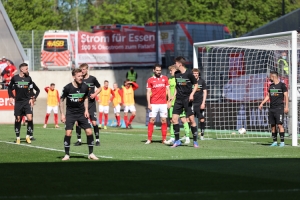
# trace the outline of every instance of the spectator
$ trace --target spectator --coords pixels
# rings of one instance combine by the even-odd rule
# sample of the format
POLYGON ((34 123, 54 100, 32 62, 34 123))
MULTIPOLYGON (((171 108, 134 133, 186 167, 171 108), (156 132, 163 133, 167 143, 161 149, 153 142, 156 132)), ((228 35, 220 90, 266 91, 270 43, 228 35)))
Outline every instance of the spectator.
POLYGON ((126 74, 126 79, 133 82, 136 82, 138 76, 136 72, 133 67, 130 67, 130 69, 126 74))
POLYGON ((6 73, 6 75, 5 73, 3 77, 4 89, 8 89, 7 88, 12 78, 11 74, 10 73, 6 73))
POLYGON ((9 74, 8 73, 12 75, 12 76, 17 74, 18 72, 17 73, 17 68, 14 66, 10 60, 8 60, 6 61, 7 65, 4 69, 1 74, 3 77, 5 74, 9 74))
MULTIPOLYGON (((0 71, 1 75, 2 73, 7 66, 7 62, 5 61, 7 61, 4 55, 0 61, 0 71)), ((3 74, 0 78, 0 82, 4 81, 2 80, 3 76, 3 74)))
POLYGON ((286 62, 287 58, 287 54, 286 52, 282 52, 281 55, 280 59, 279 57, 277 64, 278 62, 278 72, 279 76, 288 76, 289 74, 289 65, 287 61, 286 62))

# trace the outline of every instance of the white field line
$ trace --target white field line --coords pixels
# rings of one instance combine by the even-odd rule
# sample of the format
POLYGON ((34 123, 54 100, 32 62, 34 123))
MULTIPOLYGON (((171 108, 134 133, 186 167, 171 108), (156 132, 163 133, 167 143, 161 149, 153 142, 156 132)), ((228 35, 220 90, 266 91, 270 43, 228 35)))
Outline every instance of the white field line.
MULTIPOLYGON (((25 144, 17 144, 13 142, 4 141, 0 141, 0 143, 4 143, 9 144, 18 145, 32 148, 41 149, 51 151, 64 152, 64 150, 57 149, 53 148, 44 147, 40 146, 36 146, 25 144)), ((74 154, 88 156, 89 154, 74 152, 70 152, 70 154, 74 154)), ((95 155, 98 157, 111 159, 114 157, 108 156, 95 155)))
POLYGON ((48 195, 50 196, 42 195, 31 195, 33 196, 28 195, 20 196, 0 196, 0 199, 39 199, 60 198, 73 198, 94 197, 128 197, 153 196, 171 196, 178 195, 176 196, 189 195, 213 195, 213 196, 225 194, 250 194, 257 193, 255 194, 270 193, 286 193, 290 194, 292 193, 299 192, 300 190, 299 188, 295 188, 293 189, 289 189, 275 190, 271 189, 251 190, 237 190, 215 191, 208 191, 186 192, 172 192, 150 193, 127 193, 115 194, 117 193, 111 194, 100 194, 96 193, 92 194, 76 194, 54 195, 48 195))

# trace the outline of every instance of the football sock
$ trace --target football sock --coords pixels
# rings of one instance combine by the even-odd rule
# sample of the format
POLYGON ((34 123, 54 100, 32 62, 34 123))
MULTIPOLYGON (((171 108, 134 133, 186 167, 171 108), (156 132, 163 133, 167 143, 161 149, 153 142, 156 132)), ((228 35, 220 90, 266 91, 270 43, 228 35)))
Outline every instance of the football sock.
POLYGON ((124 116, 124 121, 127 128, 128 126, 128 116, 124 116))
POLYGON ((78 141, 80 138, 81 140, 81 129, 77 124, 76 129, 76 133, 78 141))
POLYGON ((49 120, 50 113, 47 113, 45 117, 44 125, 45 124, 49 123, 48 122, 48 118, 49 120))
POLYGON ((200 128, 201 136, 204 136, 205 124, 205 122, 200 122, 200 128))
POLYGON ((179 136, 180 130, 179 124, 175 124, 173 125, 174 129, 175 141, 179 140, 179 136))
POLYGON ((189 137, 190 127, 189 128, 189 123, 187 122, 186 121, 183 125, 185 133, 185 136, 188 137, 189 137))
POLYGON ((100 112, 99 113, 99 125, 103 124, 102 123, 102 114, 104 113, 100 112))
POLYGON ((173 124, 170 124, 170 134, 171 138, 172 138, 176 137, 174 135, 174 129, 173 124))
POLYGON ((87 141, 89 152, 89 154, 93 153, 94 142, 94 138, 93 135, 87 135, 87 141))
POLYGON ((64 138, 64 142, 65 154, 69 155, 70 148, 70 144, 71 136, 65 136, 64 138))
POLYGON ((58 114, 56 113, 54 113, 54 119, 55 125, 58 125, 58 114))
POLYGON ((130 125, 135 117, 135 115, 131 115, 128 125, 129 123, 130 125))
POLYGON ((119 127, 120 125, 120 116, 118 116, 120 115, 116 116, 117 120, 117 123, 119 127))
POLYGON ((108 113, 104 113, 104 126, 106 126, 108 122, 108 113))
POLYGON ((31 120, 30 122, 28 119, 27 128, 27 135, 30 135, 28 136, 32 135, 33 129, 32 131, 33 125, 33 121, 31 120))
POLYGON ((193 135, 193 141, 197 141, 198 132, 197 131, 197 126, 193 127, 194 126, 191 126, 191 130, 193 135))
POLYGON ((20 137, 20 131, 21 125, 21 121, 18 121, 20 122, 15 121, 15 128, 14 126, 15 130, 16 137, 20 137))
POLYGON ((98 139, 99 139, 99 128, 96 124, 96 126, 93 126, 94 130, 95 138, 98 139))
POLYGON ((283 142, 284 142, 284 132, 280 132, 279 134, 280 138, 280 141, 283 142))
POLYGON ((272 134, 273 142, 277 142, 277 132, 273 133, 272 131, 272 134))
POLYGON ((153 131, 154 123, 149 122, 148 125, 148 140, 152 141, 150 140, 152 140, 152 135, 153 131))
POLYGON ((166 140, 167 130, 167 123, 162 123, 161 128, 162 135, 162 139, 163 141, 166 140))

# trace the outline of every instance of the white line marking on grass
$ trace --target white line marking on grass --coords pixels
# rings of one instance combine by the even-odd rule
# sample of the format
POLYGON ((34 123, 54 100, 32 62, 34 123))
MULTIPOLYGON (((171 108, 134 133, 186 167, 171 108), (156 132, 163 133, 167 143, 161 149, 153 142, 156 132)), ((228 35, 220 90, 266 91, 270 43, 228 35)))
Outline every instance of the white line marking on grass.
MULTIPOLYGON (((51 151, 64 152, 64 150, 62 150, 51 148, 46 147, 36 146, 25 144, 17 144, 13 142, 1 141, 0 141, 1 143, 5 143, 9 144, 18 145, 29 147, 39 149, 47 150, 51 151)), ((89 154, 74 152, 70 152, 70 154, 74 154, 88 156, 89 154)), ((112 159, 114 157, 108 156, 100 156, 96 155, 97 157, 106 158, 112 159)))
POLYGON ((200 195, 198 194, 207 195, 212 195, 214 196, 222 194, 243 194, 247 193, 251 194, 256 193, 256 194, 265 193, 289 193, 298 192, 300 191, 299 187, 294 189, 288 189, 276 190, 272 189, 254 190, 239 190, 211 191, 207 191, 185 192, 171 192, 149 193, 136 193, 106 194, 100 194, 96 193, 92 194, 76 194, 54 195, 48 195, 50 196, 42 195, 35 195, 29 196, 31 195, 17 196, 0 196, 0 199, 40 199, 59 198, 66 198, 97 197, 125 197, 132 196, 136 197, 141 196, 159 196, 166 195, 164 196, 185 195, 200 195))

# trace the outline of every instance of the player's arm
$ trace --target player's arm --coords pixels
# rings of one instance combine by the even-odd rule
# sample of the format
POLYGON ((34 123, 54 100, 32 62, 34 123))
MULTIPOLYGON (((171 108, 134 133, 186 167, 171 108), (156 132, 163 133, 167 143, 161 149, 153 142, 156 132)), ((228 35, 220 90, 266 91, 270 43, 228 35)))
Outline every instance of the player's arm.
POLYGON ((66 99, 67 95, 66 88, 64 88, 62 94, 60 98, 59 104, 59 108, 61 117, 61 120, 64 124, 66 120, 65 115, 65 105, 64 100, 66 99))
POLYGON ((56 90, 56 93, 58 105, 59 105, 60 99, 58 90, 56 90))
POLYGON ((15 82, 14 77, 13 77, 10 82, 8 86, 9 103, 12 104, 13 104, 14 99, 15 97, 12 91, 13 91, 13 87, 15 82))
POLYGON ((288 91, 284 92, 284 101, 285 105, 284 110, 285 113, 288 113, 289 109, 288 104, 288 92, 286 92, 288 91))
POLYGON ((88 105, 88 98, 85 98, 84 102, 85 112, 84 114, 86 118, 89 118, 88 105))
POLYGON ((259 106, 260 111, 261 110, 265 102, 266 103, 269 99, 269 94, 268 91, 266 96, 259 106))
POLYGON ((49 86, 48 86, 43 89, 48 93, 49 89, 49 86))
POLYGON ((134 90, 138 89, 139 85, 137 83, 130 81, 129 83, 133 84, 132 85, 132 89, 134 90))
POLYGON ((94 84, 96 88, 97 86, 97 89, 94 93, 90 95, 91 100, 92 99, 96 98, 99 93, 100 93, 102 89, 100 84, 96 78, 94 80, 94 84))
POLYGON ((191 72, 189 75, 189 78, 194 87, 190 95, 189 100, 192 101, 193 101, 195 92, 197 91, 198 87, 198 83, 195 77, 191 72))
POLYGON ((150 102, 151 92, 151 88, 147 88, 147 94, 146 92, 147 96, 147 101, 148 109, 152 110, 152 107, 150 102))
POLYGON ((40 91, 40 90, 37 85, 33 82, 33 88, 36 92, 34 97, 35 101, 39 95, 40 91))
POLYGON ((207 89, 206 84, 203 80, 202 86, 203 92, 203 97, 202 104, 200 108, 201 109, 205 109, 205 105, 207 97, 207 89))
POLYGON ((121 104, 123 104, 124 103, 123 98, 123 89, 119 89, 121 90, 118 90, 118 92, 121 98, 121 104))

